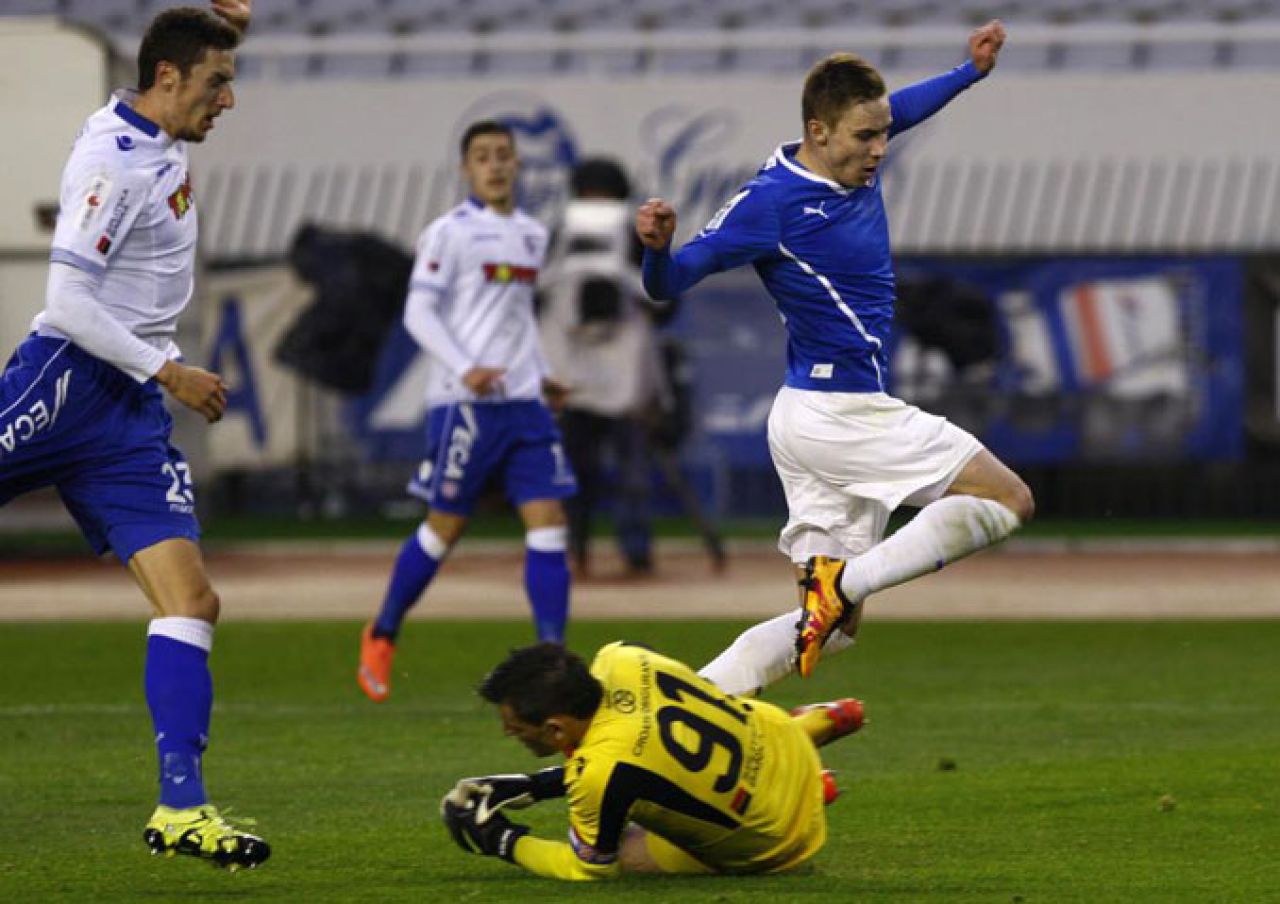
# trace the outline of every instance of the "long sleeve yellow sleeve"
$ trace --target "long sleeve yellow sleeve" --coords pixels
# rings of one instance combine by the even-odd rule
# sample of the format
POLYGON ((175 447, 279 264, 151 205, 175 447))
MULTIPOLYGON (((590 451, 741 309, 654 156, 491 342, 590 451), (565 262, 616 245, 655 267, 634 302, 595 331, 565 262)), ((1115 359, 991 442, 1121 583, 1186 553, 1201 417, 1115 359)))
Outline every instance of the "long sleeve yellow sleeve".
POLYGON ((589 864, 580 859, 568 843, 548 840, 525 835, 516 842, 514 853, 514 861, 527 870, 542 877, 573 881, 588 881, 615 878, 622 872, 616 859, 606 864, 589 864))

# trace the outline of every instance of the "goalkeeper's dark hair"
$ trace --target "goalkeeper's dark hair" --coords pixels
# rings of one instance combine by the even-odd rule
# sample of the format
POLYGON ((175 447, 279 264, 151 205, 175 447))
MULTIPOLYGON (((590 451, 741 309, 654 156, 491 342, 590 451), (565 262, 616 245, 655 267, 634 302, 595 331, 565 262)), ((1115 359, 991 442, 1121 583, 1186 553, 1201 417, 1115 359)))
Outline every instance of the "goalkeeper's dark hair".
POLYGON ((226 22, 206 10, 193 7, 177 7, 163 11, 153 19, 145 32, 138 51, 138 90, 146 91, 155 85, 157 65, 161 62, 168 62, 174 65, 185 78, 208 50, 233 50, 239 45, 240 33, 226 22))
POLYGON ((802 97, 802 122, 807 130, 808 121, 817 120, 830 126, 835 124, 851 106, 868 101, 878 100, 886 94, 887 90, 883 77, 872 65, 862 58, 852 53, 835 53, 816 63, 806 77, 802 97))
POLYGON ((591 717, 599 707, 603 698, 603 688, 582 659, 557 642, 544 642, 512 651, 507 658, 489 673, 478 688, 481 697, 492 704, 508 704, 521 721, 538 726, 553 715, 568 715, 582 719, 591 717))
POLYGON ((464 133, 460 143, 461 156, 465 159, 471 144, 476 137, 493 134, 506 136, 511 142, 514 148, 515 142, 514 132, 510 126, 497 120, 482 120, 471 124, 464 133))

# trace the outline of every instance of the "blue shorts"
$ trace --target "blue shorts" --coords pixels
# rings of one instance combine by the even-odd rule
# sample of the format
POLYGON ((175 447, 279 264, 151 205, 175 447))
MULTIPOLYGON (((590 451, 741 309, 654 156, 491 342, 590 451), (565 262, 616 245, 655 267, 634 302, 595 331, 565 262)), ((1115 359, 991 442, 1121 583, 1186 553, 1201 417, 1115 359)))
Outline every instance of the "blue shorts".
POLYGON ((183 455, 169 443, 172 421, 164 406, 161 390, 153 381, 143 384, 65 340, 32 335, 19 346, 0 377, 0 505, 27 491, 54 485, 97 555, 112 550, 126 564, 136 552, 169 538, 200 538, 189 469, 183 455))
POLYGON ((491 477, 501 477, 508 500, 517 506, 536 499, 563 499, 576 494, 577 482, 563 450, 560 433, 545 405, 535 400, 488 403, 459 403, 431 408, 427 419, 427 455, 407 491, 427 501, 431 508, 459 515, 469 515, 484 487, 491 477))

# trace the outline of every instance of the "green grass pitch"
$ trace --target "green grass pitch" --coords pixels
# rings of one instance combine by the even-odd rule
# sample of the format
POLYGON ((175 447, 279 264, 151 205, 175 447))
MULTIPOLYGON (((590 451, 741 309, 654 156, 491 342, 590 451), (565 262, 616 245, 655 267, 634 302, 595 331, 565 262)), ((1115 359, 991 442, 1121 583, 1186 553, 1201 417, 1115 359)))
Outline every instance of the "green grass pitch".
MULTIPOLYGON (((633 878, 611 886, 573 886, 537 879, 503 863, 464 854, 449 842, 435 815, 438 799, 458 776, 545 766, 500 733, 496 716, 471 690, 506 649, 529 641, 527 624, 412 622, 404 635, 392 701, 377 707, 360 697, 353 680, 358 627, 355 623, 228 624, 219 629, 213 660, 218 700, 205 776, 216 803, 256 817, 275 854, 261 871, 228 875, 193 860, 149 858, 139 836, 154 799, 154 755, 141 688, 142 624, 5 624, 0 631, 0 902, 282 901, 295 902, 643 901, 648 902, 987 902, 1280 901, 1280 623, 919 624, 869 623, 856 649, 822 665, 813 681, 786 680, 769 697, 784 705, 852 694, 866 700, 870 722, 863 732, 824 750, 824 762, 838 770, 844 795, 829 811, 831 841, 809 867, 787 876, 732 878, 633 878)), ((706 661, 746 625, 742 622, 634 623, 575 624, 570 641, 582 653, 619 637, 648 643, 696 665, 706 661)), ((537 832, 561 838, 565 825, 561 801, 524 811, 537 832)))

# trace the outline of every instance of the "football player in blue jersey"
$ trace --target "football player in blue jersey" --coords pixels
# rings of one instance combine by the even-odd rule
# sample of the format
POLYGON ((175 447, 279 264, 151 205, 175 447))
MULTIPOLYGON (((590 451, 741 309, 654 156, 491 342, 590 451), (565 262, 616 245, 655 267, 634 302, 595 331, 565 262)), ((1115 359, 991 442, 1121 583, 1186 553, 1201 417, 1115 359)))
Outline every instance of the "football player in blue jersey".
POLYGON ((651 199, 637 212, 636 229, 645 247, 645 288, 654 299, 670 299, 710 274, 751 263, 778 306, 788 333, 787 372, 768 421, 769 448, 787 497, 789 516, 778 546, 795 564, 801 587, 801 618, 790 612, 748 630, 701 672, 730 694, 752 693, 796 669, 807 678, 821 656, 851 645, 867 595, 925 574, 1007 537, 1034 514, 1033 496, 1023 481, 963 429, 886 394, 886 377, 895 292, 888 226, 881 190, 881 169, 892 138, 923 121, 991 72, 1006 36, 1002 23, 993 20, 970 34, 970 59, 950 72, 889 94, 880 73, 855 54, 836 54, 817 63, 806 78, 802 100, 803 139, 779 147, 754 178, 720 210, 693 240, 671 253, 677 212, 662 199, 651 199), (890 512, 903 504, 921 509, 914 519, 887 539, 883 538, 890 512))
POLYGON ((137 91, 120 92, 85 122, 64 170, 44 309, 0 376, 0 504, 37 487, 54 486, 97 554, 113 551, 126 564, 155 611, 148 632, 144 687, 154 726, 159 763, 159 804, 143 832, 152 853, 196 855, 224 868, 256 867, 270 855, 267 843, 230 823, 207 801, 201 759, 209 737, 213 690, 208 662, 219 605, 201 557, 189 469, 181 453, 170 444, 171 419, 164 406, 162 390, 214 423, 226 408, 226 388, 218 375, 180 362, 173 338, 178 317, 192 295, 198 216, 188 174, 187 142, 204 141, 218 116, 233 106, 234 53, 250 20, 249 0, 212 0, 213 13, 189 7, 166 10, 151 22, 139 46, 137 91))

